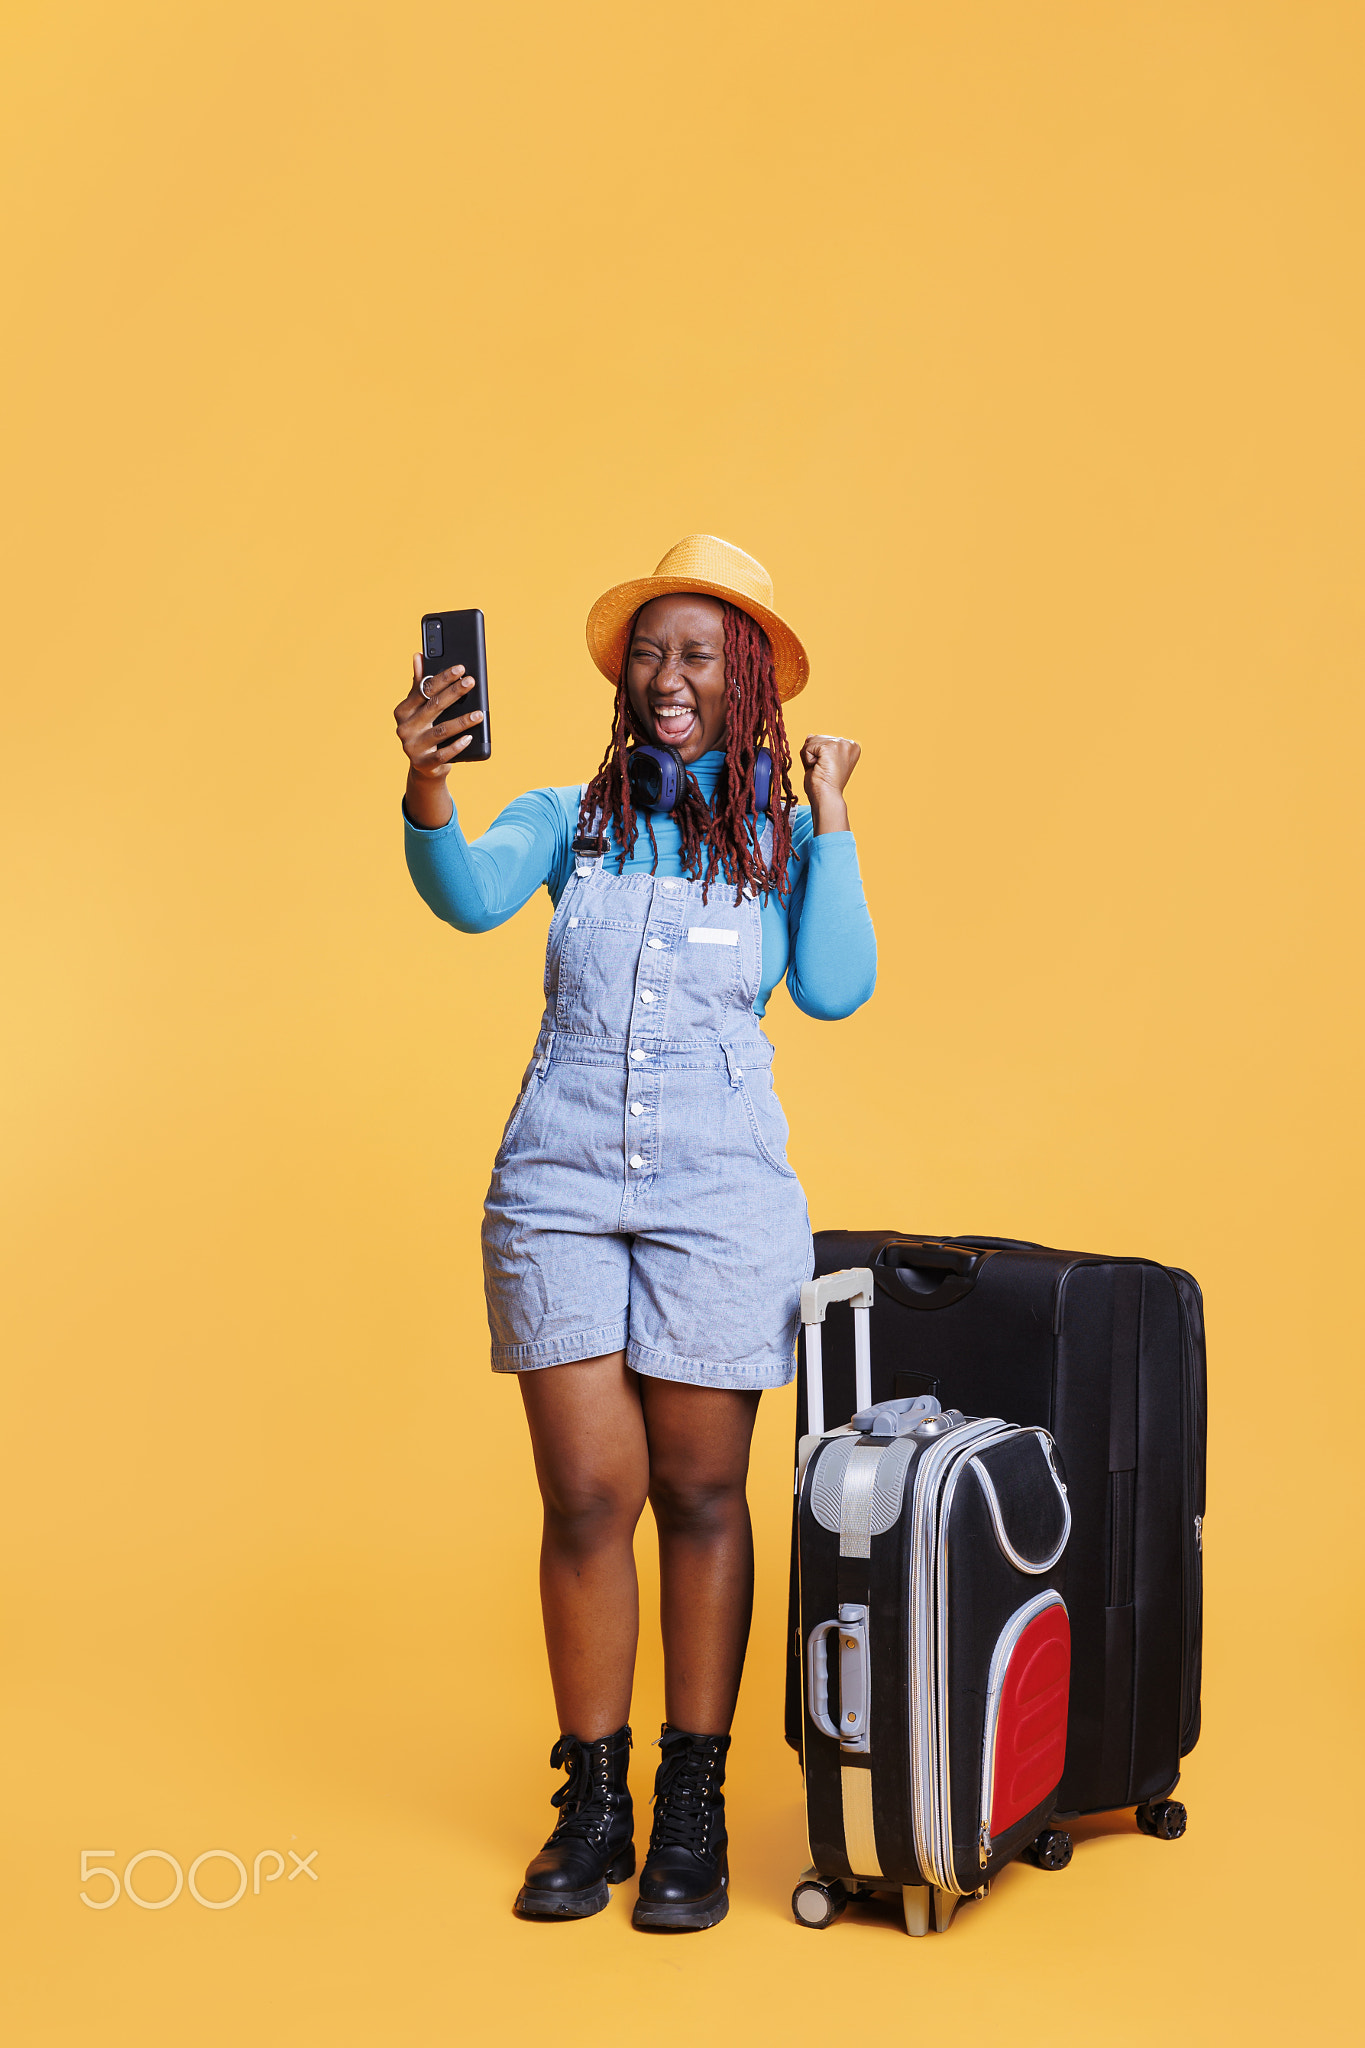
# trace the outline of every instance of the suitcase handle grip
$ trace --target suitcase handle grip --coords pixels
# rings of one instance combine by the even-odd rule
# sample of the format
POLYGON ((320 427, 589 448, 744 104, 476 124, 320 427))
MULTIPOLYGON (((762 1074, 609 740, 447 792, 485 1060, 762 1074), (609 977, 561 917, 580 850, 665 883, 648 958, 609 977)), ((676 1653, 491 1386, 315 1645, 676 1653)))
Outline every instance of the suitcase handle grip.
POLYGON ((879 1248, 873 1261, 877 1285, 901 1305, 922 1311, 950 1306, 971 1291, 987 1251, 935 1243, 892 1241, 879 1248), (918 1284, 921 1274, 931 1280, 929 1285, 918 1284), (941 1276, 934 1285, 931 1276, 941 1276))
POLYGON ((850 1268, 803 1282, 800 1291, 801 1321, 807 1325, 824 1322, 826 1307, 834 1302, 851 1301, 858 1307, 869 1310, 873 1304, 873 1276, 868 1268, 850 1268))
POLYGON ((806 1653, 807 1709, 819 1731, 838 1742, 842 1750, 853 1753, 868 1753, 868 1712, 870 1701, 870 1681, 867 1607, 846 1602, 840 1606, 838 1619, 819 1623, 808 1636, 806 1653), (839 1633, 839 1724, 830 1717, 828 1696, 828 1658, 822 1671, 822 1649, 830 1633, 839 1633))
POLYGON ((827 1674, 820 1669, 821 1652, 827 1636, 839 1627, 839 1622, 831 1620, 816 1625, 808 1636, 806 1657, 807 1695, 807 1709, 811 1719, 822 1733, 837 1741, 840 1731, 831 1719, 828 1709, 827 1674))

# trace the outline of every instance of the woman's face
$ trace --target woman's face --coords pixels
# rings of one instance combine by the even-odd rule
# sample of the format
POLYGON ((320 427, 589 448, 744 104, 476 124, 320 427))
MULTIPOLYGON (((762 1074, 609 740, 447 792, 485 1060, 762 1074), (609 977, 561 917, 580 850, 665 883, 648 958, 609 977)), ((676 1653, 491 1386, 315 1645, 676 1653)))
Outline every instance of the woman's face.
POLYGON ((671 594, 657 598, 641 609, 636 620, 627 669, 627 695, 639 728, 650 740, 676 748, 686 765, 724 744, 727 710, 723 607, 717 600, 692 594, 671 594))

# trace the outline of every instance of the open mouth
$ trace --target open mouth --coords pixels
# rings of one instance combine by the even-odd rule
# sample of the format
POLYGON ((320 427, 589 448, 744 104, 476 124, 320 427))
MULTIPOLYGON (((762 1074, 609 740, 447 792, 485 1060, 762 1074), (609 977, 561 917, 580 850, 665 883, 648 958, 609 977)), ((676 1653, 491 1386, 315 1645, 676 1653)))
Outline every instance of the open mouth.
POLYGON ((696 710, 690 705, 678 703, 650 707, 657 737, 671 746, 681 746, 691 737, 697 725, 696 710))

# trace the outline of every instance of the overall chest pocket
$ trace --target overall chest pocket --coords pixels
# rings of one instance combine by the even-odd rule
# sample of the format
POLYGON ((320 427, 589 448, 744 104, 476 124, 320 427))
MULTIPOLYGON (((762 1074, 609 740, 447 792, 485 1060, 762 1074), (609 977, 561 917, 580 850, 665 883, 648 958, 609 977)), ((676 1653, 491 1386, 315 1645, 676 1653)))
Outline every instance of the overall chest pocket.
POLYGON ((720 917, 703 921, 695 915, 682 926, 672 944, 672 984, 669 1008, 669 1037, 719 1036, 736 1010, 745 1008, 744 987, 750 966, 748 934, 737 921, 726 922, 720 917))
POLYGON ((635 978, 643 937, 643 927, 631 920, 596 917, 576 912, 565 921, 559 941, 555 974, 555 1022, 562 1029, 595 1035, 624 1036, 628 1030, 635 978))

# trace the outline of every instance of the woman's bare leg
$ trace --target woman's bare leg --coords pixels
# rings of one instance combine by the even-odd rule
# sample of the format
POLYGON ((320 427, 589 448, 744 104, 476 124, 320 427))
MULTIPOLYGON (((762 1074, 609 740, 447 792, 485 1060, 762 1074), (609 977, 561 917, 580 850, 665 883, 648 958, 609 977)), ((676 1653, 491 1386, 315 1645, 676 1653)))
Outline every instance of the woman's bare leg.
POLYGON ((760 1394, 708 1388, 643 1377, 638 1382, 648 1440, 649 1496, 659 1530, 666 1714, 670 1725, 696 1733, 721 1734, 729 1730, 736 1703, 751 1620, 754 1578, 752 1533, 745 1490, 750 1447, 760 1394))
POLYGON ((560 1729, 590 1743, 620 1728, 628 1720, 638 1634, 638 1592, 632 1540, 649 1488, 649 1453, 637 1379, 619 1352, 601 1358, 519 1373, 544 1510, 540 1579, 544 1627, 560 1729))

